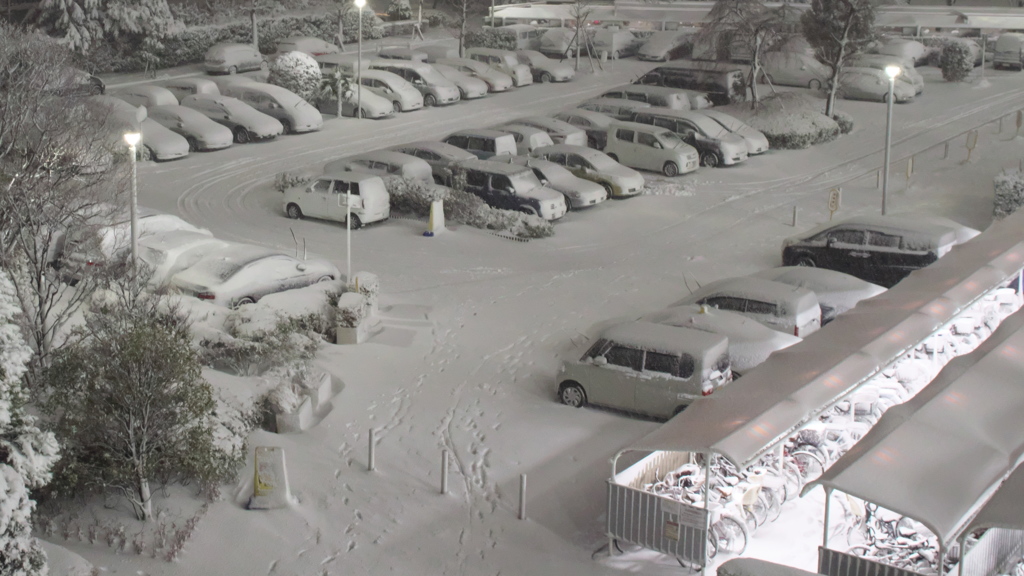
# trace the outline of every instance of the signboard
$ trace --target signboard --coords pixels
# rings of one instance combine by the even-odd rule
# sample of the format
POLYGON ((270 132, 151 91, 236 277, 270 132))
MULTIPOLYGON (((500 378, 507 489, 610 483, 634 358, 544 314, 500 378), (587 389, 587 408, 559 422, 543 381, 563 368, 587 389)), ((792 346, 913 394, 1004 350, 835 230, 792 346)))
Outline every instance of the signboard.
POLYGON ((290 500, 290 493, 289 489, 283 449, 279 447, 259 446, 255 448, 254 463, 253 494, 249 502, 248 509, 269 509, 287 506, 290 500))
POLYGON ((664 526, 664 537, 669 540, 678 541, 680 540, 680 535, 679 524, 670 520, 666 520, 664 526))
POLYGON ((828 208, 830 212, 830 220, 832 219, 832 215, 841 207, 841 187, 835 187, 830 190, 830 192, 828 204, 828 208))

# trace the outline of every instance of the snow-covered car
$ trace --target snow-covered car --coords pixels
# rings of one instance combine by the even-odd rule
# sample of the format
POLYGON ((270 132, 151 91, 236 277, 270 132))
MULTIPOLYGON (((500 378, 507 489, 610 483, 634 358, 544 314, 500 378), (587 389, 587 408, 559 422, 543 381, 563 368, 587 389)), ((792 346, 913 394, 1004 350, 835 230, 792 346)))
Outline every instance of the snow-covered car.
POLYGON ((509 75, 489 67, 487 64, 466 58, 459 58, 457 59, 438 59, 437 64, 447 65, 454 68, 459 71, 483 81, 487 84, 489 92, 503 92, 511 89, 514 85, 513 78, 509 75))
MULTIPOLYGON (((342 100, 342 116, 356 117, 358 108, 360 118, 375 119, 380 119, 393 117, 395 113, 394 103, 388 98, 381 96, 364 86, 360 92, 360 87, 353 84, 352 89, 346 92, 342 100)), ((319 108, 322 112, 330 114, 337 114, 337 100, 333 98, 324 98, 318 101, 319 108)))
POLYGON ((357 67, 361 62, 364 72, 369 69, 370 59, 364 59, 360 62, 357 54, 347 53, 341 53, 339 54, 327 54, 314 57, 320 68, 323 76, 338 71, 347 76, 354 77, 356 73, 357 67))
POLYGON ((404 60, 416 62, 426 62, 427 58, 427 53, 416 49, 397 47, 384 47, 379 50, 375 56, 379 58, 395 60, 404 60))
POLYGON ((734 378, 744 374, 766 360, 775 351, 786 348, 800 342, 801 338, 769 328, 742 314, 705 305, 681 305, 644 315, 640 320, 661 324, 684 327, 720 334, 728 338, 728 348, 734 378))
POLYGON ((692 45, 692 39, 697 30, 692 28, 667 31, 655 31, 640 47, 637 54, 638 59, 648 61, 666 61, 682 57, 692 45))
MULTIPOLYGON (((698 170, 700 155, 695 147, 685 142, 672 131, 655 125, 632 122, 616 122, 609 127, 608 141, 604 151, 610 158, 628 167, 662 173, 668 178, 698 170)), ((743 144, 742 152, 745 158, 746 150, 743 144)))
MULTIPOLYGON (((189 145, 185 138, 169 130, 160 124, 148 118, 147 108, 141 106, 137 107, 111 95, 101 95, 90 97, 94 101, 102 103, 110 108, 111 120, 117 119, 115 125, 126 125, 137 120, 142 136, 138 149, 139 157, 160 161, 165 161, 183 158, 189 154, 189 145)), ((117 131, 116 126, 110 125, 111 130, 117 131)), ((121 134, 112 134, 112 137, 121 137, 121 134)))
POLYGON ((377 59, 370 62, 370 68, 389 71, 402 77, 410 83, 423 94, 424 106, 428 107, 457 103, 460 99, 459 88, 451 81, 444 77, 433 65, 420 61, 411 61, 400 59, 377 59))
POLYGON ((282 124, 284 133, 292 134, 305 133, 320 130, 323 124, 322 115, 317 109, 295 93, 285 88, 268 83, 256 82, 238 83, 222 87, 221 92, 226 96, 237 98, 261 112, 275 118, 282 124))
POLYGON ((546 160, 519 155, 510 158, 510 162, 531 168, 542 184, 563 194, 569 210, 577 210, 598 204, 608 199, 608 194, 604 187, 595 182, 577 177, 562 166, 546 160))
POLYGON ((558 398, 564 404, 574 407, 597 405, 659 418, 669 418, 682 411, 697 398, 709 395, 732 380, 727 337, 699 330, 648 322, 627 322, 608 327, 580 358, 564 361, 558 375, 558 398))
POLYGON ((282 54, 288 52, 295 51, 302 52, 314 57, 329 54, 335 54, 341 52, 340 48, 334 44, 315 37, 307 36, 291 36, 279 40, 277 43, 277 53, 282 54))
MULTIPOLYGON (((63 250, 61 276, 67 281, 76 281, 86 268, 105 265, 129 251, 131 246, 131 216, 126 212, 117 215, 112 223, 108 220, 94 222, 74 227, 69 230, 65 238, 63 250)), ((212 238, 212 233, 208 230, 196 227, 176 216, 141 207, 138 213, 138 233, 140 240, 148 236, 173 231, 183 231, 202 236, 212 238)))
POLYGON ((857 54, 852 57, 846 65, 853 67, 872 68, 883 71, 889 66, 898 66, 901 70, 898 78, 907 82, 915 88, 915 94, 922 93, 924 86, 924 79, 914 66, 910 61, 902 58, 887 55, 857 54))
MULTIPOLYGON (((846 67, 841 74, 839 84, 839 91, 842 97, 849 99, 859 99, 886 102, 889 97, 889 79, 885 72, 874 68, 846 67)), ((904 103, 912 101, 917 92, 912 84, 897 77, 893 86, 893 100, 897 103, 904 103)))
POLYGON ((204 67, 208 74, 220 73, 232 75, 244 71, 265 69, 269 66, 261 53, 252 44, 230 43, 218 43, 210 47, 207 51, 204 58, 204 67))
POLYGON ((699 152, 701 166, 712 167, 733 165, 747 160, 747 141, 741 137, 733 134, 720 124, 699 111, 660 109, 653 109, 639 112, 634 116, 634 122, 666 128, 699 152))
POLYGON ((324 168, 324 173, 349 172, 358 172, 382 176, 395 176, 410 180, 417 180, 427 184, 432 184, 433 180, 431 166, 423 160, 414 156, 391 150, 377 150, 355 155, 327 163, 324 168))
POLYGON ((573 79, 575 72, 572 66, 554 60, 535 50, 518 50, 516 54, 520 62, 529 66, 532 75, 535 81, 542 83, 555 82, 565 82, 573 79))
POLYGON ((585 131, 587 135, 587 146, 597 150, 602 150, 607 142, 607 130, 610 125, 616 119, 608 115, 593 111, 576 109, 568 112, 556 113, 553 117, 585 131))
POLYGON ((465 100, 479 98, 487 95, 488 91, 488 84, 480 79, 469 75, 461 71, 454 67, 438 63, 431 64, 439 74, 459 88, 460 99, 465 100))
POLYGON ((600 98, 621 99, 642 102, 646 102, 652 106, 681 110, 691 110, 689 94, 681 89, 663 86, 656 86, 641 84, 626 84, 615 89, 601 94, 600 98))
POLYGON ((547 132, 555 144, 566 144, 583 146, 587 146, 587 135, 585 131, 572 125, 567 122, 553 118, 541 116, 532 116, 516 119, 511 123, 537 128, 547 132))
POLYGON ((583 102, 578 105, 577 109, 587 110, 601 113, 621 121, 630 121, 633 117, 635 113, 652 106, 648 103, 629 100, 625 99, 607 98, 594 98, 583 102))
POLYGON ((825 325, 839 315, 854 307, 859 301, 873 297, 886 291, 884 287, 857 278, 848 274, 832 270, 799 266, 785 266, 765 270, 752 274, 752 276, 808 289, 816 294, 821 310, 821 324, 825 325))
POLYGON ((494 208, 517 211, 535 215, 550 221, 557 220, 565 215, 567 207, 562 194, 543 185, 531 169, 514 164, 483 160, 469 160, 460 164, 466 175, 465 189, 479 197, 490 206, 494 208))
MULTIPOLYGON (((548 56, 561 58, 563 56, 571 58, 575 55, 577 46, 581 44, 576 37, 575 29, 562 27, 546 29, 541 36, 540 41, 539 51, 548 56)), ((582 43, 584 47, 581 52, 587 53, 586 43, 582 43)), ((587 29, 588 34, 592 35, 592 31, 587 29)))
POLYGON ((512 134, 516 142, 517 148, 517 153, 521 155, 529 155, 534 149, 555 144, 549 134, 545 131, 534 127, 511 123, 513 124, 503 124, 492 128, 496 130, 512 134))
POLYGON ((373 92, 382 97, 392 101, 394 113, 406 112, 423 108, 423 96, 419 91, 403 78, 393 73, 382 70, 365 69, 359 76, 360 83, 368 90, 373 92))
POLYGON ((283 208, 288 217, 294 219, 309 217, 345 223, 350 214, 352 219, 351 229, 360 229, 363 224, 386 220, 390 215, 390 197, 380 176, 358 172, 331 172, 323 175, 308 183, 286 189, 284 193, 283 208))
POLYGON ((620 164, 602 152, 587 147, 561 144, 551 146, 535 150, 532 156, 550 161, 565 167, 577 177, 593 181, 603 186, 611 198, 621 198, 639 195, 645 185, 645 180, 639 172, 620 164))
POLYGON ((907 59, 915 65, 923 64, 928 53, 928 49, 923 43, 913 40, 898 38, 885 38, 877 45, 872 49, 879 54, 894 56, 907 59))
POLYGON ((225 96, 206 94, 194 94, 186 97, 181 101, 181 105, 197 111, 232 130, 235 142, 240 143, 247 143, 251 141, 271 139, 283 133, 284 128, 280 121, 257 110, 235 98, 225 96))
POLYGON ((435 183, 440 184, 450 177, 450 168, 453 164, 477 158, 474 154, 462 148, 441 142, 433 141, 418 141, 389 147, 389 149, 422 159, 430 165, 435 183))
POLYGON ((459 58, 459 48, 441 44, 417 46, 416 50, 427 55, 426 62, 433 64, 439 59, 450 58, 459 58))
POLYGON ((716 110, 706 109, 700 112, 715 121, 732 133, 743 138, 747 146, 748 155, 754 155, 763 153, 769 150, 769 143, 765 135, 761 132, 753 128, 731 115, 716 110))
POLYGON ((450 134, 444 138, 443 142, 461 148, 470 152, 480 159, 488 159, 498 156, 509 156, 517 154, 517 145, 513 135, 508 133, 489 129, 466 129, 450 134))
POLYGON ((673 306, 696 304, 709 306, 742 314, 772 329, 803 338, 821 328, 821 310, 815 294, 807 289, 755 277, 735 277, 722 279, 709 283, 677 302, 673 306))
POLYGON ((530 67, 520 62, 515 51, 481 47, 474 47, 466 50, 466 58, 483 63, 492 69, 510 76, 515 86, 520 87, 532 84, 533 80, 530 67))
POLYGON ((166 105, 177 105, 178 101, 174 94, 165 87, 154 85, 137 85, 127 87, 111 93, 112 96, 119 98, 134 106, 144 106, 148 109, 155 106, 166 105))
POLYGON ((139 259, 146 264, 150 272, 149 285, 156 287, 161 287, 167 284, 172 276, 178 272, 195 264, 208 252, 228 246, 228 242, 214 238, 208 231, 178 230, 170 230, 141 236, 139 240, 139 259))
POLYGON ((179 104, 185 97, 196 94, 203 94, 220 95, 218 84, 207 78, 195 77, 187 77, 164 81, 159 85, 170 91, 177 99, 179 104))
POLYGON ((193 109, 178 105, 164 105, 147 108, 148 118, 185 138, 189 146, 189 151, 210 151, 222 149, 231 146, 234 136, 231 130, 225 126, 217 123, 201 113, 193 109))
POLYGON ((948 253, 961 237, 967 237, 972 230, 962 226, 955 228, 929 217, 919 218, 914 215, 898 216, 873 216, 851 217, 841 221, 829 222, 783 241, 782 264, 786 266, 810 266, 839 271, 885 287, 891 287, 915 270, 923 268, 948 253))
POLYGON ((793 86, 817 90, 826 85, 831 75, 830 69, 823 65, 812 55, 796 52, 770 51, 760 56, 761 74, 757 77, 758 82, 765 82, 781 86, 793 86))
POLYGON ((338 279, 341 275, 338 269, 328 261, 320 259, 300 260, 273 250, 251 245, 233 244, 222 248, 209 251, 195 264, 171 276, 170 287, 174 290, 222 306, 231 308, 256 302, 265 295, 303 287, 319 282, 338 279))

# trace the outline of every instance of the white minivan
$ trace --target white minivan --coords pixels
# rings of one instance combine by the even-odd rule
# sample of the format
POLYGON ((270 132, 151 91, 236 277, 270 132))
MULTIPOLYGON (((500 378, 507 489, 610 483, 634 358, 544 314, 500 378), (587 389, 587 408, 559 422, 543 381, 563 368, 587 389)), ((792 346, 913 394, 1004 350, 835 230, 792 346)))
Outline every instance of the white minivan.
POLYGON ((390 197, 380 176, 364 174, 356 172, 334 172, 321 175, 309 183, 289 188, 284 193, 284 210, 288 217, 295 219, 306 217, 317 218, 345 223, 350 212, 352 217, 351 229, 359 229, 363 224, 384 220, 390 217, 390 197))
POLYGON ((732 380, 727 338, 721 335, 693 329, 641 321, 634 321, 615 325, 605 330, 593 345, 580 358, 564 361, 558 376, 558 398, 564 404, 575 407, 591 404, 667 419, 680 412, 696 399, 709 395, 732 380))
POLYGON ((1024 70, 1024 34, 1014 33, 1003 33, 996 40, 993 59, 993 66, 995 69, 1004 68, 1016 69, 1019 71, 1024 70))
POLYGON ((694 171, 698 168, 699 155, 696 149, 686 143, 670 130, 657 126, 628 122, 615 122, 609 126, 607 142, 604 151, 610 158, 628 167, 658 172, 670 177, 694 171))

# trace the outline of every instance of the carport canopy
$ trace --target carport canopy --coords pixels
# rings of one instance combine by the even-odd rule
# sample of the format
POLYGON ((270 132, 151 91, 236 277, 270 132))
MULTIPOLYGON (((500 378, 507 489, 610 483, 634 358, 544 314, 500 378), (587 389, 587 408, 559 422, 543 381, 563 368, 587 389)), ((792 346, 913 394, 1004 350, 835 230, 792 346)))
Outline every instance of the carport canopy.
POLYGON ((772 354, 766 362, 710 396, 696 400, 689 408, 635 443, 619 452, 613 460, 613 475, 618 456, 627 451, 677 451, 721 454, 742 470, 800 429, 952 320, 966 308, 1022 271, 1024 258, 1024 210, 993 225, 986 232, 959 246, 929 267, 915 272, 885 293, 862 302, 802 342, 772 354))
POLYGON ((1020 414, 1024 412, 1024 309, 1005 319, 999 329, 973 352, 952 360, 934 380, 913 398, 888 410, 873 429, 814 482, 804 487, 804 494, 818 485, 845 493, 915 519, 928 526, 946 548, 978 519, 993 525, 1018 527, 1024 520, 1024 499, 1019 498, 1024 479, 1012 477, 1024 457, 1024 427, 1020 426, 1020 414), (1006 494, 993 499, 1001 485, 1009 489, 1006 494), (984 506, 994 501, 1002 508, 984 506))

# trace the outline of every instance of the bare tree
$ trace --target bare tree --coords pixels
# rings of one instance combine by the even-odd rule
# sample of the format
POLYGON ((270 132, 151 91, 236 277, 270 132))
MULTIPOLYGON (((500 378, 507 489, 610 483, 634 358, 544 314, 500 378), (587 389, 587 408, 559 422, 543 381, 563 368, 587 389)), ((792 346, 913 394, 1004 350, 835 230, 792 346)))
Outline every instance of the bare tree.
POLYGON ((580 65, 580 53, 585 48, 589 50, 589 42, 586 41, 586 35, 588 32, 587 25, 591 17, 593 10, 589 0, 574 0, 570 6, 569 13, 573 21, 574 33, 574 41, 575 47, 570 46, 574 51, 575 60, 574 69, 578 72, 580 65))
POLYGON ((809 43, 815 50, 816 58, 831 69, 825 114, 831 118, 834 114, 834 110, 840 78, 846 61, 852 56, 862 51, 874 38, 875 7, 870 0, 812 0, 810 8, 801 17, 801 23, 804 35, 809 43))
POLYGON ((698 42, 721 48, 732 56, 734 51, 741 52, 743 57, 749 57, 751 65, 748 74, 747 82, 751 92, 751 107, 756 109, 759 99, 756 81, 761 75, 761 55, 783 42, 792 34, 793 18, 788 16, 792 11, 787 9, 785 4, 778 8, 770 8, 761 0, 717 0, 710 12, 706 23, 697 38, 698 42))
POLYGON ((63 282, 54 266, 61 264, 61 246, 68 231, 113 212, 127 181, 126 162, 115 162, 117 155, 126 156, 126 147, 117 143, 120 133, 111 134, 109 109, 84 97, 80 77, 71 68, 70 53, 47 37, 0 23, 0 92, 4 101, 0 108, 0 268, 9 276, 22 312, 23 331, 33 352, 27 377, 30 385, 46 365, 66 325, 90 294, 93 285, 89 274, 75 288, 63 282))
POLYGON ((465 39, 471 20, 482 13, 485 5, 485 0, 445 0, 448 4, 455 12, 454 18, 446 19, 446 25, 450 33, 458 40, 460 57, 464 57, 465 53, 465 39))

